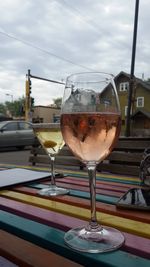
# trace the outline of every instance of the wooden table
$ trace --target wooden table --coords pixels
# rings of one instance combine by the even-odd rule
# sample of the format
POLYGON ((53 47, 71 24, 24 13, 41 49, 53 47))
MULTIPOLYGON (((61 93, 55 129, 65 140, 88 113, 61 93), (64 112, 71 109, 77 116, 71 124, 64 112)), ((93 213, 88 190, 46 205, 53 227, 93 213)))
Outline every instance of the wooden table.
POLYGON ((112 252, 100 254, 80 253, 72 250, 65 244, 63 239, 65 231, 73 227, 81 226, 87 222, 90 218, 89 203, 89 191, 87 173, 69 170, 60 170, 67 175, 63 178, 57 178, 57 185, 71 189, 68 195, 50 198, 37 195, 38 190, 48 185, 48 180, 44 180, 30 184, 13 186, 7 190, 0 190, 0 222, 1 226, 0 235, 0 250, 2 258, 10 261, 18 266, 33 266, 37 267, 60 266, 70 267, 79 266, 88 266, 139 267, 150 267, 150 213, 143 211, 138 211, 117 209, 115 204, 119 197, 130 188, 139 186, 139 181, 138 177, 133 177, 104 174, 97 174, 97 218, 102 224, 115 227, 123 232, 125 236, 125 244, 118 250, 112 252))

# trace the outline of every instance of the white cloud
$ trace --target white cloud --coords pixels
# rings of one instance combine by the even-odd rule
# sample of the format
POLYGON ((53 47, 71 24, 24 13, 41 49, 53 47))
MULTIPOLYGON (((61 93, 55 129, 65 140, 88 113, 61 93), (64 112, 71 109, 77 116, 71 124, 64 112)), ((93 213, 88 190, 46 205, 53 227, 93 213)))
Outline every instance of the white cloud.
MULTIPOLYGON (((75 0, 43 0, 28 0, 24 1, 18 0, 6 0, 0 2, 0 8, 1 12, 0 21, 0 35, 1 39, 0 46, 1 51, 0 56, 1 65, 0 70, 0 87, 1 101, 8 100, 8 96, 4 95, 6 91, 12 93, 15 100, 25 94, 25 78, 28 69, 31 69, 31 74, 45 78, 59 81, 72 73, 87 70, 86 68, 118 74, 122 70, 130 73, 133 32, 135 5, 135 1, 127 0, 126 1, 120 0, 75 0), (85 69, 81 67, 85 65, 85 69)), ((137 46, 135 68, 135 74, 142 78, 142 73, 145 73, 145 78, 150 77, 149 72, 149 66, 150 58, 149 54, 150 48, 149 21, 149 14, 150 4, 149 0, 142 0, 139 6, 139 18, 137 38, 137 46)), ((48 105, 55 98, 63 95, 63 87, 50 83, 32 79, 32 92, 36 104, 48 105)))

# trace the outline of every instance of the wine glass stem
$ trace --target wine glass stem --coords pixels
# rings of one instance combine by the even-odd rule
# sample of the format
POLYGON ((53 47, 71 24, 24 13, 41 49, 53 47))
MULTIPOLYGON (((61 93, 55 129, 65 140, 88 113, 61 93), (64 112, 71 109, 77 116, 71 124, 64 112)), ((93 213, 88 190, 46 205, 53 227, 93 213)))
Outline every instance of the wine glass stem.
POLYGON ((50 157, 51 161, 50 159, 51 163, 51 185, 55 185, 55 170, 54 165, 55 157, 50 157))
POLYGON ((89 224, 90 230, 97 230, 95 229, 100 228, 100 226, 97 222, 96 213, 96 165, 91 165, 93 166, 87 166, 88 170, 89 179, 90 195, 91 212, 91 220, 89 224))

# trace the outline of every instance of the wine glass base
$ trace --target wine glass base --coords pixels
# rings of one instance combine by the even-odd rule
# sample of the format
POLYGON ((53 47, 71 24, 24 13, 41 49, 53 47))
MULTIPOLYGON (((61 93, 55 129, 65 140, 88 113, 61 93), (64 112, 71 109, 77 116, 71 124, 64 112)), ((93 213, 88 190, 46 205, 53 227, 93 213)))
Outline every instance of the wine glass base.
POLYGON ((104 226, 106 227, 101 227, 96 231, 97 230, 91 231, 87 230, 86 227, 78 228, 69 230, 65 235, 64 238, 66 244, 73 249, 76 250, 83 252, 96 253, 101 253, 110 251, 115 250, 122 246, 124 242, 124 237, 122 233, 116 229, 110 227, 104 226))
POLYGON ((42 189, 38 191, 38 194, 44 196, 51 196, 64 195, 69 193, 69 190, 67 189, 55 186, 49 186, 49 187, 42 189))

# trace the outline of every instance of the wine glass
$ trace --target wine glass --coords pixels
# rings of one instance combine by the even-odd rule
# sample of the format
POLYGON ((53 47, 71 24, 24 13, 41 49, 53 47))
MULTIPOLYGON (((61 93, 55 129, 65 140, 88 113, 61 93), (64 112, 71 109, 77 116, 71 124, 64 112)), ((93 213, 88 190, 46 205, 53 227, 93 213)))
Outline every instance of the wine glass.
POLYGON ((70 191, 64 188, 58 187, 57 188, 55 181, 55 175, 54 164, 55 158, 56 156, 63 147, 64 145, 65 144, 63 139, 62 136, 60 128, 60 123, 36 123, 34 124, 33 125, 33 129, 35 134, 39 141, 41 145, 44 149, 48 156, 49 156, 51 164, 51 184, 46 188, 39 190, 38 194, 39 193, 41 195, 51 196, 62 195, 66 194, 70 191))
POLYGON ((62 102, 61 117, 61 130, 65 142, 77 158, 81 160, 87 167, 89 179, 90 197, 91 217, 90 222, 85 226, 69 230, 64 237, 65 243, 72 248, 79 251, 95 253, 110 251, 119 248, 124 242, 124 237, 122 233, 116 229, 98 224, 96 216, 96 168, 97 164, 108 156, 114 147, 119 135, 121 126, 121 118, 119 101, 113 77, 113 75, 97 72, 88 72, 73 74, 67 78, 62 102))

